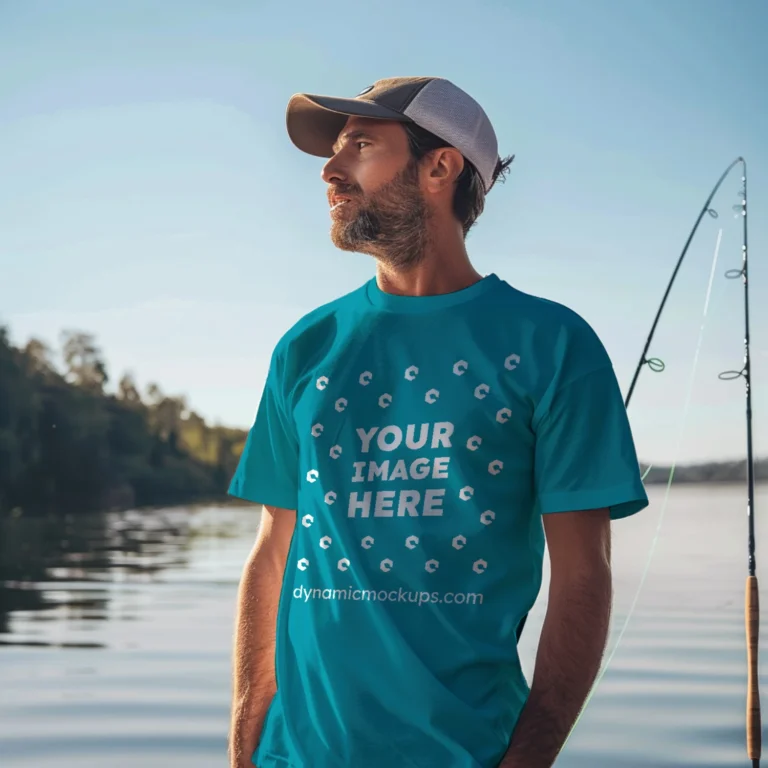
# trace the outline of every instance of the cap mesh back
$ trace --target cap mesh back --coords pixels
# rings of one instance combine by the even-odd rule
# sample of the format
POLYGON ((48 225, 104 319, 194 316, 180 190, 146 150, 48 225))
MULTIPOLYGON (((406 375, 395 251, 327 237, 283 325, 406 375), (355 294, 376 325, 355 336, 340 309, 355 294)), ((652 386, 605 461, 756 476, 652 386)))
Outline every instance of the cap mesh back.
POLYGON ((484 111, 475 100, 452 83, 444 79, 435 79, 422 88, 403 113, 421 127, 448 142, 462 153, 478 169, 487 191, 490 187, 498 158, 498 146, 494 130, 484 111))

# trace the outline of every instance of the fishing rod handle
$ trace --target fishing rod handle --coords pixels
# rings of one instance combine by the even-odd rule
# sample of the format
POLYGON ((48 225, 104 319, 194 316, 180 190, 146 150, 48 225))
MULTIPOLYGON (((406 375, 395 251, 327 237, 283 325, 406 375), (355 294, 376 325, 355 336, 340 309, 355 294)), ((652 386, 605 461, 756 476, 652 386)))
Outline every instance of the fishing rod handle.
POLYGON ((760 701, 758 682, 758 647, 759 625, 759 599, 757 577, 751 575, 747 577, 745 599, 745 616, 747 640, 748 677, 747 698, 747 750, 749 759, 755 761, 761 758, 761 724, 760 701))

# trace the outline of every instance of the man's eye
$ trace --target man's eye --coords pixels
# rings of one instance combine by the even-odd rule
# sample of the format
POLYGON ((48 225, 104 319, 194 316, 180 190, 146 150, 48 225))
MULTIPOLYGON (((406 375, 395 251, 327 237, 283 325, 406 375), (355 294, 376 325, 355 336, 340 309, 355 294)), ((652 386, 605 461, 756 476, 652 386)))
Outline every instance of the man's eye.
POLYGON ((363 147, 363 146, 367 146, 371 143, 369 142, 363 141, 360 141, 356 142, 356 144, 359 149, 363 147))

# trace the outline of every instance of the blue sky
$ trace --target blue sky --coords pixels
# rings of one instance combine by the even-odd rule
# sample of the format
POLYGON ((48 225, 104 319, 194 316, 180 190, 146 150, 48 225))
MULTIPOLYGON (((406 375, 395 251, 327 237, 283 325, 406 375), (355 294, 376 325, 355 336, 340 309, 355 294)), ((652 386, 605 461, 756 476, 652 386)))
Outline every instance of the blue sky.
MULTIPOLYGON (((478 98, 495 124, 502 154, 516 153, 510 179, 493 190, 467 248, 480 272, 495 272, 520 289, 565 303, 584 316, 605 341, 625 393, 676 259, 706 197, 723 170, 740 154, 748 161, 749 181, 755 449, 768 456, 768 225, 761 213, 768 209, 768 50, 764 44, 768 6, 759 0, 730 3, 712 0, 438 2, 341 4, 170 0, 158 2, 0 1, 0 320, 19 344, 35 334, 57 347, 64 327, 92 331, 103 348, 114 382, 128 369, 142 386, 154 380, 167 392, 186 395, 192 407, 210 420, 247 428, 254 417, 272 348, 284 331, 305 312, 358 286, 374 273, 370 257, 336 251, 328 239, 329 222, 318 160, 295 151, 285 133, 285 105, 295 91, 353 95, 380 77, 417 74, 446 76, 478 98)), ((641 458, 661 462, 744 456, 744 383, 718 381, 716 373, 743 365, 742 283, 723 279, 725 268, 740 268, 740 220, 733 213, 740 182, 734 171, 713 203, 720 218, 704 218, 650 350, 668 364, 663 375, 644 370, 629 410, 641 458), (678 451, 678 436, 718 231, 722 227, 721 247, 686 425, 678 451)))

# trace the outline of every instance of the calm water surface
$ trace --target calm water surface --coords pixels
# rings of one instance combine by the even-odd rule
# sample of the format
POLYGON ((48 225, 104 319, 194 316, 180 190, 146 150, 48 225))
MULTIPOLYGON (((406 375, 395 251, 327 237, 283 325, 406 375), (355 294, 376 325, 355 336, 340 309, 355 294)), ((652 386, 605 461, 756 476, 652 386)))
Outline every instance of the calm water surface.
MULTIPOLYGON (((257 507, 204 507, 82 517, 56 521, 11 520, 0 523, 0 764, 5 768, 225 768, 230 688, 231 640, 238 578, 259 524, 257 507)), ((671 493, 642 591, 623 637, 620 632, 638 588, 657 529, 666 489, 653 485, 649 510, 614 526, 615 610, 608 668, 557 765, 566 768, 657 768, 746 766, 744 727, 746 661, 743 610, 746 569, 746 501, 743 487, 676 486, 671 493)), ((525 668, 530 678, 546 599, 546 582, 520 645, 525 668)), ((757 488, 758 576, 767 584, 760 551, 768 518, 768 486, 757 488)), ((761 653, 768 659, 768 644, 762 632, 761 653)))

